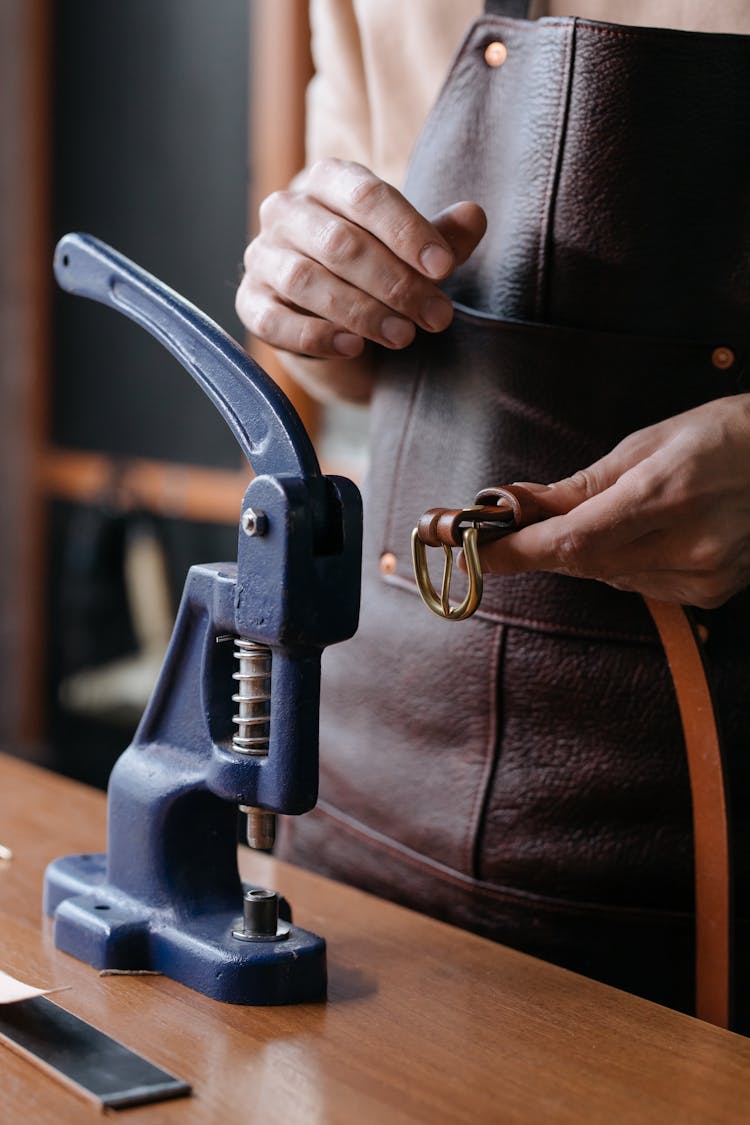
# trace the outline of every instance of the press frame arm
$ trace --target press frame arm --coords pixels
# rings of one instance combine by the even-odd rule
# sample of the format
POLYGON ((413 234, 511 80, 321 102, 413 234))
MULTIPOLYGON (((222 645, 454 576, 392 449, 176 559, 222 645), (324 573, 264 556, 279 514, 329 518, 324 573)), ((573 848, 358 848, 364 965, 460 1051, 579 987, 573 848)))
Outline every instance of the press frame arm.
POLYGON ((147 329, 183 366, 217 407, 256 474, 291 475, 312 481, 323 477, 315 451, 298 415, 279 387, 228 334, 218 327, 195 306, 127 258, 89 234, 75 233, 62 237, 55 250, 54 269, 57 281, 65 291, 90 298, 115 310, 147 329))

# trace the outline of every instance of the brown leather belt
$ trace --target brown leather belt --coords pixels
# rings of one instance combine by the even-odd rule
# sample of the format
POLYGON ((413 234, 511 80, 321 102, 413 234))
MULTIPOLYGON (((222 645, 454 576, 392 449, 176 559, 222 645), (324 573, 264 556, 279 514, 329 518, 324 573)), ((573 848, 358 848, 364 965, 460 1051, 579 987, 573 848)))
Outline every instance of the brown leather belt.
POLYGON ((696 970, 696 1016, 721 1027, 729 1027, 732 966, 731 930, 731 857, 726 775, 716 716, 699 637, 690 612, 686 607, 645 598, 646 603, 659 633, 672 676, 680 712, 688 763, 692 800, 695 883, 696 970))
MULTIPOLYGON (((731 858, 726 773, 716 715, 698 631, 690 611, 686 607, 645 598, 646 603, 659 633, 675 688, 685 742, 691 788, 695 879, 695 1007, 698 1018, 722 1027, 730 1027, 731 1012, 732 944, 731 858)), ((476 548, 479 543, 500 537, 545 517, 531 492, 515 486, 483 489, 476 497, 474 506, 461 510, 431 508, 421 517, 412 537, 415 573, 424 602, 439 616, 458 621, 473 614, 481 601, 482 587, 476 548), (451 550, 455 545, 465 549, 469 572, 469 592, 459 607, 450 603, 451 550), (446 554, 446 567, 440 595, 432 587, 424 557, 424 546, 442 547, 446 554)))

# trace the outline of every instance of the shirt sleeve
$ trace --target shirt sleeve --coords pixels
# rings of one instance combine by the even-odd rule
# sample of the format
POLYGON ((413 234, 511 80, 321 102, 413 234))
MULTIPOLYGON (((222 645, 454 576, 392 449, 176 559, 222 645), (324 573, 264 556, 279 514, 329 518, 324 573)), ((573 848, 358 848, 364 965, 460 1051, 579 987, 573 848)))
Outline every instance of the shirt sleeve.
POLYGON ((327 156, 360 161, 390 183, 401 185, 411 148, 442 83, 452 57, 469 23, 481 12, 482 0, 310 0, 313 59, 316 72, 307 92, 307 163, 327 156))
POLYGON ((306 106, 306 154, 308 164, 329 157, 358 161, 370 167, 372 163, 372 138, 371 119, 359 26, 352 0, 310 0, 310 14, 313 58, 315 73, 308 87, 306 106))

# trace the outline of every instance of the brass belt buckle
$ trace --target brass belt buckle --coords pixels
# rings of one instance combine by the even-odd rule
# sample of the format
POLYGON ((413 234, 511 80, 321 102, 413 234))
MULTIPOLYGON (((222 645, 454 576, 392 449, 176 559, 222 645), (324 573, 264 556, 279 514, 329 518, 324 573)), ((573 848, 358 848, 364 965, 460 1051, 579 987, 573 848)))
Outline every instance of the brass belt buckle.
POLYGON ((496 488, 484 489, 478 494, 472 507, 459 510, 433 508, 423 514, 411 536, 413 566, 416 581, 421 597, 431 611, 446 620, 459 621, 470 617, 480 605, 483 591, 483 578, 479 558, 479 543, 499 538, 515 530, 526 522, 518 494, 520 489, 496 488), (460 547, 464 550, 469 586, 460 604, 450 605, 450 591, 453 568, 453 547, 460 547), (445 559, 440 594, 435 590, 428 570, 426 550, 427 546, 443 548, 445 559))
POLYGON ((472 615, 480 604, 483 591, 483 580, 478 553, 478 528, 474 525, 464 529, 461 543, 465 555, 469 584, 468 591, 459 605, 450 606, 450 589, 453 566, 453 548, 445 543, 441 544, 445 557, 440 595, 435 591, 427 565, 426 545, 420 537, 418 527, 413 530, 411 538, 413 564, 416 582, 422 599, 431 611, 442 618, 455 621, 462 620, 472 615))

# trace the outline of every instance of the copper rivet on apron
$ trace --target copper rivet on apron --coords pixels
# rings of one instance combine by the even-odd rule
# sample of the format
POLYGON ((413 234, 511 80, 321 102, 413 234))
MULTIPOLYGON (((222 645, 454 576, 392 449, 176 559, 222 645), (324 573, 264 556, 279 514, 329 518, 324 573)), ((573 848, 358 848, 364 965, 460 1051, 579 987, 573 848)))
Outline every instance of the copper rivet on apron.
POLYGON ((485 47, 484 58, 488 66, 493 67, 499 67, 505 62, 507 55, 507 48, 501 41, 493 41, 485 47))
POLYGON ((388 575, 395 572, 397 561, 396 555, 390 552, 386 552, 381 556, 379 566, 381 574, 388 575))
POLYGON ((720 370, 725 370, 731 367, 735 360, 734 352, 729 348, 721 345, 713 350, 711 358, 713 365, 720 370))

